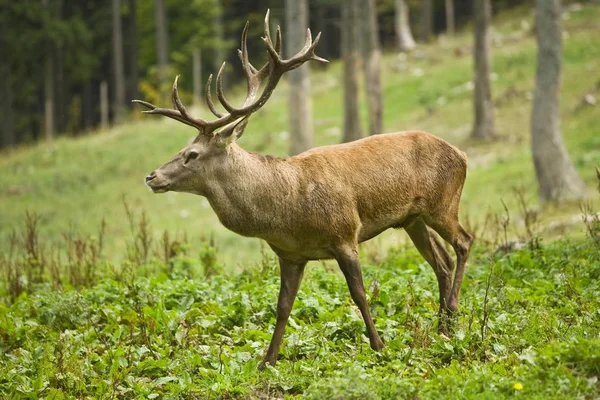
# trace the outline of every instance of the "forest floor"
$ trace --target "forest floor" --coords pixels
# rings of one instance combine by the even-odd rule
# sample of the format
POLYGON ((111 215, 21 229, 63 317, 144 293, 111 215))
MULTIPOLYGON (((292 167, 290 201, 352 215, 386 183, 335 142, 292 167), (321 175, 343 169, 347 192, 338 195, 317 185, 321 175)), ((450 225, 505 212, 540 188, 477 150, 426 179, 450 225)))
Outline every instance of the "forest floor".
MULTIPOLYGON (((370 350, 362 321, 334 264, 322 263, 309 266, 294 309, 277 366, 261 373, 256 370, 268 344, 274 323, 279 277, 274 257, 258 240, 242 238, 222 228, 204 198, 183 194, 152 195, 143 184, 143 177, 167 160, 189 141, 195 132, 169 121, 146 118, 84 137, 58 139, 51 145, 42 143, 2 154, 0 161, 0 311, 0 398, 274 398, 300 396, 311 398, 595 398, 600 397, 600 252, 598 219, 583 223, 580 203, 538 206, 529 139, 529 125, 536 52, 530 9, 525 7, 495 17, 493 36, 493 88, 498 139, 484 144, 468 140, 472 121, 472 75, 471 36, 468 30, 423 47, 407 56, 386 54, 383 69, 385 131, 421 129, 442 137, 468 153, 469 172, 461 206, 461 218, 478 239, 470 259, 453 336, 448 340, 436 334, 437 286, 433 272, 400 232, 387 232, 360 248, 369 300, 377 327, 387 346, 380 354, 370 350)), ((561 98, 562 132, 574 163, 590 188, 590 213, 599 208, 595 167, 600 161, 600 114, 598 107, 584 103, 584 96, 600 97, 600 4, 568 5, 564 18, 564 59, 561 98)), ((341 64, 335 63, 311 74, 317 146, 340 140, 342 119, 341 64)), ((282 83, 264 109, 254 116, 240 144, 248 150, 283 156, 287 149, 287 87, 282 83)))

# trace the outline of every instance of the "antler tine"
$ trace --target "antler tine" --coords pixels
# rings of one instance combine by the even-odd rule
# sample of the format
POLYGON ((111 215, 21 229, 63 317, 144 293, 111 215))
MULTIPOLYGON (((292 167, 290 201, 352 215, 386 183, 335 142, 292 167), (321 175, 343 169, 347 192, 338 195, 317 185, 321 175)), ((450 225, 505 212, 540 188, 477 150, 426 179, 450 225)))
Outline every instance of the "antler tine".
POLYGON ((142 113, 147 114, 162 115, 173 119, 183 123, 190 126, 197 128, 192 122, 187 120, 181 115, 179 111, 165 108, 160 108, 150 103, 140 100, 132 100, 132 103, 140 104, 150 109, 151 110, 142 111, 142 113))
MULTIPOLYGON (((260 87, 262 80, 267 76, 269 68, 270 62, 265 63, 258 71, 250 62, 248 57, 247 38, 247 34, 249 25, 248 21, 243 30, 241 40, 241 50, 238 50, 238 54, 245 74, 247 79, 247 96, 242 107, 243 107, 251 103, 254 99, 260 87)), ((280 43, 281 39, 280 31, 278 28, 278 46, 281 47, 280 43)))
POLYGON ((270 30, 270 20, 269 22, 270 14, 270 9, 267 9, 267 10, 264 21, 264 28, 265 38, 262 38, 268 40, 269 42, 273 42, 271 41, 270 30))
POLYGON ((282 35, 280 26, 278 26, 277 29, 276 34, 276 38, 275 49, 278 54, 281 54, 282 46, 282 35))
POLYGON ((249 26, 249 21, 247 21, 245 25, 242 33, 241 42, 241 49, 237 52, 245 72, 248 75, 247 69, 250 69, 250 72, 252 72, 252 68, 247 68, 251 66, 248 56, 247 43, 247 34, 249 26))
POLYGON ((133 103, 140 104, 150 109, 141 113, 161 115, 171 118, 202 131, 208 124, 208 122, 202 119, 191 116, 181 101, 178 94, 178 84, 179 74, 175 79, 172 91, 172 101, 175 109, 160 108, 148 102, 140 100, 132 100, 133 103))
POLYGON ((314 53, 314 51, 316 48, 321 37, 321 32, 319 32, 313 43, 312 47, 313 49, 311 60, 312 60, 325 63, 329 63, 330 62, 326 59, 318 56, 314 53))
POLYGON ((205 96, 207 105, 210 110, 216 117, 220 118, 226 115, 218 110, 216 108, 214 104, 212 99, 211 92, 212 81, 213 75, 211 74, 210 73, 206 86, 205 96))
POLYGON ((174 82, 172 92, 172 101, 175 109, 179 111, 184 119, 188 120, 194 125, 191 125, 197 127, 200 129, 207 124, 207 121, 203 120, 199 118, 196 118, 190 115, 180 99, 178 92, 178 80, 181 75, 177 75, 174 82))
POLYGON ((297 68, 305 62, 311 60, 328 63, 328 60, 320 57, 315 54, 315 49, 321 37, 321 33, 318 34, 313 42, 310 29, 307 29, 306 40, 304 45, 302 49, 295 55, 289 59, 285 60, 281 60, 281 64, 283 65, 286 70, 291 70, 297 68))
POLYGON ((274 45, 270 33, 270 22, 269 24, 270 11, 267 11, 264 21, 264 37, 262 38, 266 45, 269 56, 269 61, 259 70, 251 71, 247 55, 247 47, 246 43, 247 31, 245 27, 242 36, 242 49, 239 54, 244 69, 248 78, 248 94, 246 100, 241 108, 235 108, 225 99, 222 88, 222 66, 217 77, 217 94, 221 102, 230 114, 229 120, 253 113, 264 105, 271 95, 282 75, 289 70, 293 70, 309 60, 313 60, 325 62, 328 61, 315 55, 315 48, 320 38, 320 33, 313 42, 311 33, 309 29, 307 31, 305 44, 301 50, 293 57, 286 60, 281 58, 280 52, 282 44, 281 35, 281 30, 278 26, 276 43, 274 45), (268 82, 261 95, 257 100, 254 100, 260 85, 260 81, 268 76, 268 82))
POLYGON ((313 42, 310 28, 307 28, 306 33, 305 43, 303 47, 299 52, 299 53, 306 52, 311 46, 313 42))
POLYGON ((270 14, 270 10, 267 10, 264 22, 264 30, 265 36, 262 38, 265 43, 267 47, 268 52, 270 56, 270 62, 273 64, 270 69, 274 69, 275 66, 280 64, 281 58, 280 54, 281 46, 281 32, 278 26, 277 35, 276 43, 274 46, 270 33, 270 20, 269 22, 270 14))
POLYGON ((240 59, 242 66, 248 80, 251 80, 255 75, 259 75, 262 80, 264 74, 263 70, 265 70, 268 66, 267 62, 259 71, 250 63, 248 55, 247 42, 247 33, 249 25, 249 21, 247 21, 242 33, 241 44, 241 50, 238 50, 238 55, 240 59))
POLYGON ((257 70, 249 61, 247 44, 248 22, 244 27, 241 39, 241 48, 238 53, 243 69, 248 81, 248 89, 246 98, 241 108, 235 108, 225 97, 223 90, 223 78, 226 62, 220 67, 216 79, 216 91, 218 99, 227 112, 218 111, 213 102, 211 93, 212 75, 208 78, 205 96, 208 108, 218 119, 209 121, 191 116, 179 98, 178 89, 178 76, 175 80, 172 93, 173 109, 160 108, 148 102, 137 100, 132 101, 151 109, 143 113, 163 115, 199 129, 201 134, 210 135, 217 129, 227 125, 242 117, 247 117, 259 109, 267 102, 282 76, 285 72, 297 68, 305 62, 312 60, 323 62, 329 62, 315 54, 315 48, 320 38, 320 32, 313 42, 310 30, 307 30, 306 40, 304 46, 296 55, 289 59, 282 59, 281 55, 282 41, 280 27, 277 27, 275 44, 270 35, 269 21, 270 11, 267 11, 264 22, 264 39, 270 60, 257 70), (269 78, 259 98, 255 99, 264 78, 269 78))
MULTIPOLYGON (((270 9, 268 9, 265 17, 264 24, 265 38, 262 38, 266 41, 273 47, 273 43, 270 32, 270 9)), ((276 40, 274 48, 277 53, 281 53, 281 47, 282 43, 281 32, 280 26, 277 26, 276 35, 276 40)))
POLYGON ((225 109, 230 113, 232 113, 235 109, 236 108, 230 104, 227 100, 224 95, 224 93, 222 87, 222 80, 224 68, 227 62, 223 62, 223 63, 217 74, 216 88, 217 96, 219 100, 225 109))

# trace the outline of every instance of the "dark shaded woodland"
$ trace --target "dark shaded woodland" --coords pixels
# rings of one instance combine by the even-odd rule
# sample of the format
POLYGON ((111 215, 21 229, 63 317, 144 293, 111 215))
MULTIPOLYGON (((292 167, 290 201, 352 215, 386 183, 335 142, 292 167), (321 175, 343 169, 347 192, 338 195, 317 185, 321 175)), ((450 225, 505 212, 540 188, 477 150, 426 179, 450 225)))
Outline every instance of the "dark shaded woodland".
MULTIPOLYGON (((285 33, 284 2, 272 0, 245 1, 241 0, 160 0, 152 1, 122 0, 103 1, 99 0, 0 0, 0 101, 3 111, 0 117, 0 148, 45 138, 50 141, 55 135, 78 135, 99 127, 102 121, 102 109, 109 115, 107 123, 114 124, 126 118, 131 107, 130 100, 139 96, 155 102, 167 96, 172 79, 177 74, 183 74, 181 85, 185 97, 192 101, 194 69, 203 87, 209 74, 215 72, 224 59, 229 63, 228 85, 234 85, 240 76, 236 54, 241 28, 247 20, 251 22, 249 36, 258 37, 262 32, 262 21, 267 8, 271 8, 272 22, 281 25, 285 33), (101 101, 102 87, 108 93, 108 102, 101 101)), ((323 31, 323 37, 319 47, 322 56, 333 61, 341 56, 341 4, 339 0, 309 0, 309 24, 314 32, 323 31)), ((393 51, 395 46, 394 0, 375 0, 378 27, 377 32, 383 51, 393 51)), ((433 0, 431 21, 434 34, 446 30, 447 20, 444 0, 433 0)), ((455 27, 459 29, 470 21, 472 13, 471 1, 457 1, 454 5, 455 27)), ((417 39, 422 18, 421 1, 409 0, 410 20, 417 39)), ((524 0, 493 0, 494 12, 520 4, 524 0)), ((260 56, 264 53, 260 40, 251 40, 249 44, 251 54, 260 56)))

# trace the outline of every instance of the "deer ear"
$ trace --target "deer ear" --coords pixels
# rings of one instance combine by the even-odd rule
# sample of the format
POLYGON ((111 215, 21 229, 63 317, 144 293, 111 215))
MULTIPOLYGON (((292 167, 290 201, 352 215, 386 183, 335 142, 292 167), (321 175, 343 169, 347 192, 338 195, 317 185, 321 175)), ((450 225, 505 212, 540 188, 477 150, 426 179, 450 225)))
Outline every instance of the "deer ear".
POLYGON ((246 116, 234 124, 227 126, 215 135, 218 142, 225 145, 230 143, 232 141, 236 140, 241 137, 248 123, 249 117, 250 116, 246 116))

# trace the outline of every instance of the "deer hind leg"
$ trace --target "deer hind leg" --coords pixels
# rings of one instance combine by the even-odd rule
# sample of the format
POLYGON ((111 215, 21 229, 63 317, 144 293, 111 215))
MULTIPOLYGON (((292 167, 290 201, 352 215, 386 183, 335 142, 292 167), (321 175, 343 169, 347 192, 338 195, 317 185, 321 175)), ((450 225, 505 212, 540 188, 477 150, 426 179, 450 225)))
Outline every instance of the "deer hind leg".
POLYGON ((440 301, 438 331, 448 336, 450 310, 448 308, 448 302, 451 294, 452 286, 452 274, 454 270, 454 263, 446 250, 427 226, 421 218, 417 218, 413 223, 405 227, 405 230, 420 253, 433 269, 438 281, 440 301))
POLYGON ((458 299, 464 274, 466 264, 471 248, 473 240, 473 236, 469 233, 458 223, 458 234, 453 246, 457 255, 457 267, 450 297, 448 303, 449 308, 455 312, 459 311, 458 303, 458 299))
POLYGON ((363 317, 368 333, 371 349, 378 351, 383 349, 384 345, 378 334, 371 316, 369 307, 366 296, 362 275, 358 253, 356 248, 339 250, 335 257, 346 279, 352 299, 358 307, 363 317))
POLYGON ((277 307, 277 317, 275 329, 265 358, 259 366, 259 370, 264 370, 267 363, 274 366, 277 360, 279 349, 287 323, 290 314, 303 276, 303 272, 307 262, 301 263, 293 263, 279 258, 280 270, 280 277, 281 283, 277 307))
POLYGON ((447 215, 443 218, 427 220, 428 225, 432 228, 446 241, 452 246, 456 254, 457 259, 456 266, 456 271, 450 294, 448 298, 447 305, 448 309, 454 313, 459 312, 458 299, 464 275, 465 268, 473 240, 473 236, 464 229, 459 222, 456 214, 449 216, 447 215))

